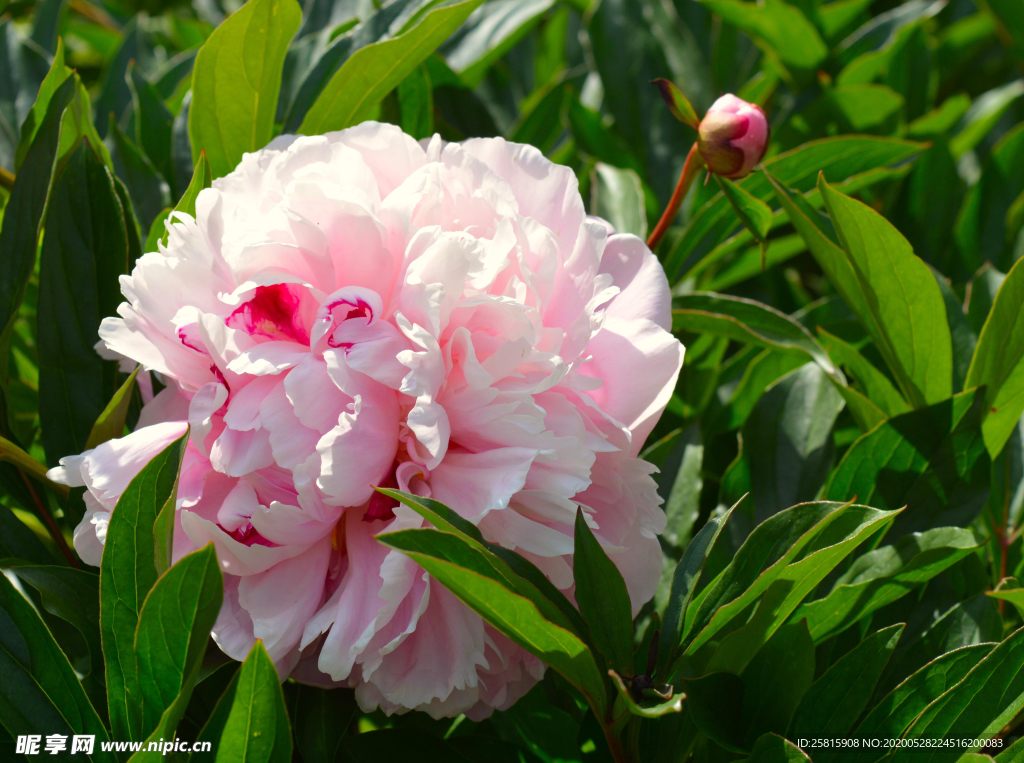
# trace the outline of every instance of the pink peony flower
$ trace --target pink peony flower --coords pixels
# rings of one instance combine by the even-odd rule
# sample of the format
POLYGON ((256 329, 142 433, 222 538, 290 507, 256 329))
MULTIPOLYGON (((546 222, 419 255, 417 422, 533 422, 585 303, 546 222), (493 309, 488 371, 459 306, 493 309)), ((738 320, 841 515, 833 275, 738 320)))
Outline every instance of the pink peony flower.
POLYGON ((541 677, 545 666, 497 632, 407 558, 373 539, 380 531, 423 525, 420 516, 375 494, 373 486, 393 486, 442 501, 476 524, 487 538, 524 554, 571 595, 574 514, 578 503, 626 580, 635 609, 652 596, 663 564, 657 537, 665 522, 649 464, 636 456, 672 393, 684 350, 670 332, 670 293, 662 267, 641 241, 585 214, 573 172, 548 161, 536 149, 495 139, 417 143, 391 124, 369 123, 318 137, 281 136, 199 195, 196 219, 177 214, 166 245, 142 257, 120 284, 127 301, 100 328, 103 350, 141 363, 167 386, 145 406, 136 432, 62 461, 50 478, 85 487, 88 511, 74 537, 83 560, 98 565, 109 515, 122 491, 147 460, 192 426, 179 488, 174 558, 213 541, 225 572, 225 602, 212 635, 227 654, 240 660, 259 637, 284 676, 314 684, 353 686, 363 709, 426 710, 436 717, 466 712, 476 719, 511 704, 541 677))
POLYGON ((713 103, 698 128, 698 148, 710 171, 728 178, 738 179, 747 176, 763 157, 768 147, 769 127, 766 116, 759 106, 747 102, 730 93, 722 96, 713 103))

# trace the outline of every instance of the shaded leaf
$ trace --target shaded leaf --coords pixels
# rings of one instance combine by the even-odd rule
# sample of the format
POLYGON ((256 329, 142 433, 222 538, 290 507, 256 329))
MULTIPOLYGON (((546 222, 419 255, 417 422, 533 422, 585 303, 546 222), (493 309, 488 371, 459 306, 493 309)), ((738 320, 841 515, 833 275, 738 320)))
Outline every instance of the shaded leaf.
POLYGON ((602 548, 588 526, 582 508, 577 508, 574 539, 574 564, 575 596, 581 613, 586 621, 595 646, 617 672, 627 676, 631 674, 633 666, 632 612, 629 594, 621 574, 602 548))
POLYGON ((774 308, 748 299, 712 293, 691 293, 673 299, 673 329, 677 331, 681 329, 694 333, 711 333, 745 343, 778 350, 799 352, 818 363, 826 373, 836 376, 840 374, 826 352, 800 323, 774 308))
POLYGON ((438 7, 426 13, 416 25, 403 34, 359 49, 336 71, 305 115, 298 129, 300 133, 311 135, 342 129, 358 122, 361 115, 376 104, 425 60, 480 4, 483 0, 463 0, 455 4, 438 7))
POLYGON ((999 290, 980 335, 964 384, 967 388, 985 385, 985 417, 982 423, 982 434, 990 456, 994 459, 999 454, 1024 411, 1024 266, 1019 260, 1008 273, 999 290))
POLYGON ((96 735, 96 760, 114 761, 114 755, 100 751, 100 742, 109 739, 101 720, 88 699, 73 669, 44 623, 28 601, 5 576, 0 575, 0 648, 0 665, 5 679, 0 683, 0 717, 10 735, 68 733, 96 735))
POLYGON ((94 350, 102 318, 115 315, 121 299, 117 277, 127 271, 129 252, 124 216, 111 173, 86 142, 81 145, 69 159, 53 186, 46 216, 46 232, 41 253, 37 315, 40 405, 39 409, 42 438, 49 464, 54 467, 61 457, 84 451, 93 426, 116 389, 116 362, 103 360, 94 350))
POLYGON ((943 527, 903 536, 893 545, 875 549, 861 556, 838 578, 826 597, 802 605, 794 615, 794 619, 806 619, 816 641, 821 641, 844 630, 871 613, 908 593, 916 586, 934 577, 960 560, 983 542, 972 530, 950 527, 943 527))
MULTIPOLYGON (((878 631, 866 638, 829 667, 804 696, 793 720, 792 737, 797 738, 812 738, 817 737, 840 738, 846 736, 870 701, 876 685, 904 629, 902 623, 878 631)), ((829 760, 835 756, 834 750, 817 751, 816 759, 829 760)))
POLYGON ((865 434, 851 446, 833 474, 824 494, 831 500, 857 500, 880 508, 893 509, 908 506, 893 532, 916 531, 938 526, 967 524, 980 510, 988 496, 989 461, 980 432, 983 399, 978 390, 970 390, 940 403, 894 417, 865 434))

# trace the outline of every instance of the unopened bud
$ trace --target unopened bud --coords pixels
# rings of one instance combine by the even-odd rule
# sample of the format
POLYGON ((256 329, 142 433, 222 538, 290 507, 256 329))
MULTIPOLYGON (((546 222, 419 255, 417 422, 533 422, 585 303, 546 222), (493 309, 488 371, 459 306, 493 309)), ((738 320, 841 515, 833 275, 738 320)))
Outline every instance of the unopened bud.
POLYGON ((698 134, 698 149, 710 171, 727 178, 736 179, 746 176, 763 157, 768 146, 769 130, 767 119, 762 109, 731 94, 726 94, 714 102, 700 123, 698 134))

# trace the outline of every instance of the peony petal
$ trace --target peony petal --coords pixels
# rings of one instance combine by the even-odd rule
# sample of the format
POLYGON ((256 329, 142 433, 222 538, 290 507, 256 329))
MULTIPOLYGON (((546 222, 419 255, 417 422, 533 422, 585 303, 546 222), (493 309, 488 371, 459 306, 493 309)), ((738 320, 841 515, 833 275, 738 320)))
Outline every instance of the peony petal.
POLYGON ((513 494, 524 487, 527 473, 538 451, 528 448, 498 448, 480 453, 449 452, 438 466, 431 470, 429 482, 433 498, 446 504, 467 519, 478 521, 491 511, 506 508, 513 494))

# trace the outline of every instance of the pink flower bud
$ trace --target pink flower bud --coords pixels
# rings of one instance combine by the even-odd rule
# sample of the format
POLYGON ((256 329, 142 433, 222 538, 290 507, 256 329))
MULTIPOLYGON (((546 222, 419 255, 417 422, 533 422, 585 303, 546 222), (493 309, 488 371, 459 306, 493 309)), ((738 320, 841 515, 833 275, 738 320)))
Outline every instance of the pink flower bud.
POLYGON ((737 179, 747 176, 764 155, 768 144, 769 130, 767 119, 762 109, 731 94, 725 94, 714 102, 699 125, 698 149, 710 171, 727 178, 737 179))

